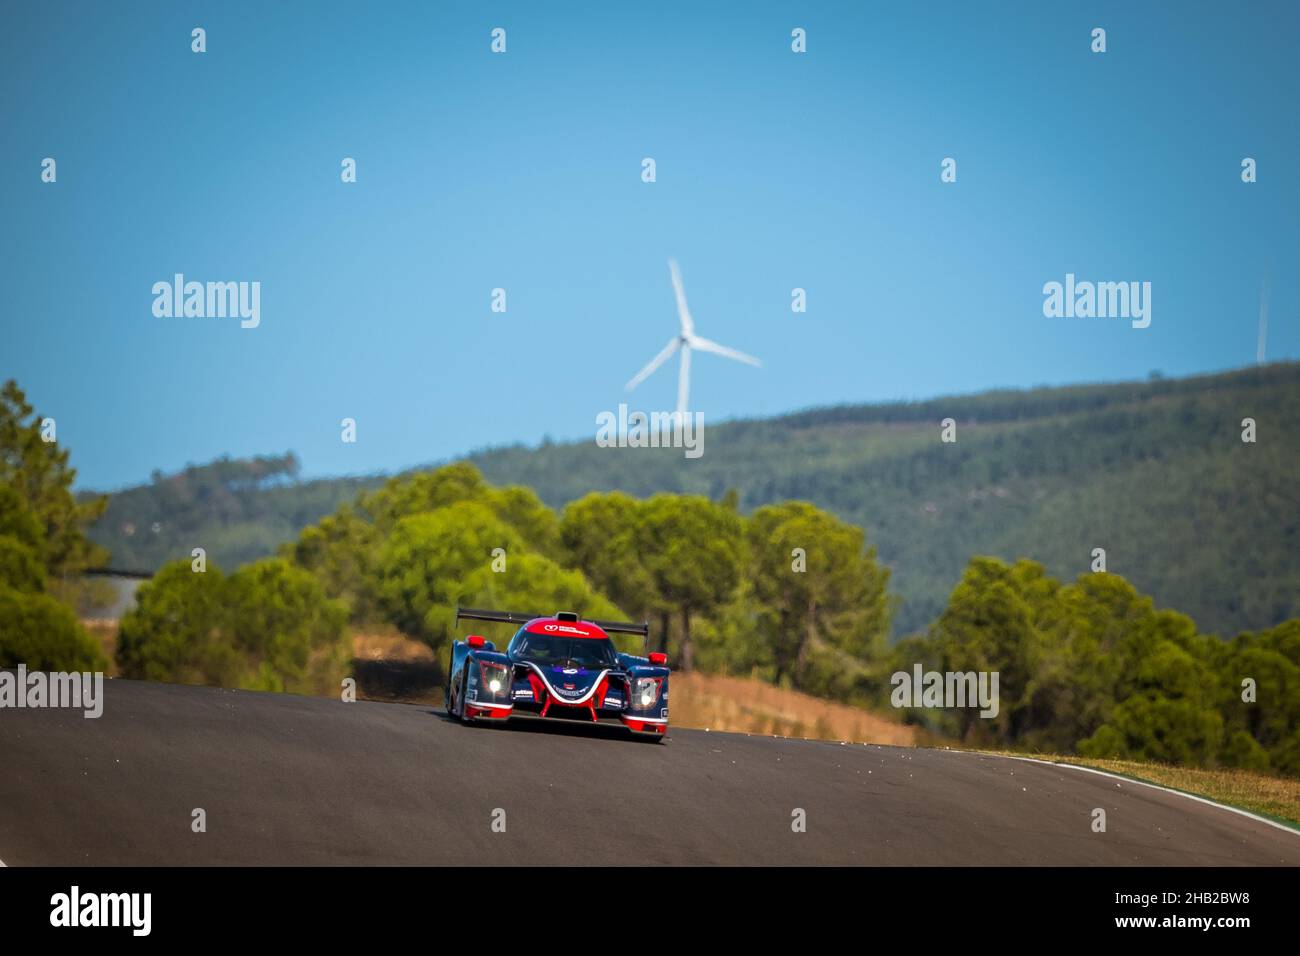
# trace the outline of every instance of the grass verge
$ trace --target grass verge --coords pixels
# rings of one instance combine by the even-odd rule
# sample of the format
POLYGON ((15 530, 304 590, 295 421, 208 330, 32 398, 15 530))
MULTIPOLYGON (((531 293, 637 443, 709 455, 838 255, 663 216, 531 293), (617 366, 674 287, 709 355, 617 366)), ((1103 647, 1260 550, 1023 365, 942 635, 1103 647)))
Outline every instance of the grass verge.
POLYGON ((1237 769, 1201 769, 1129 760, 1088 758, 1075 756, 997 752, 1001 755, 1033 758, 1102 770, 1135 780, 1155 784, 1252 812, 1300 830, 1300 780, 1237 769))

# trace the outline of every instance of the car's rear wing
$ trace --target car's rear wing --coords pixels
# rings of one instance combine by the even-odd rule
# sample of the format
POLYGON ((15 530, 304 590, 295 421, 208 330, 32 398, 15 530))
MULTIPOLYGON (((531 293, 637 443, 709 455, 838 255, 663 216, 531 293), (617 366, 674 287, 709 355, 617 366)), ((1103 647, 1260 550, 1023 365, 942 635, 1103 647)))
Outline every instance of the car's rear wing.
MULTIPOLYGON (((456 610, 456 623, 463 619, 523 625, 531 620, 549 615, 485 609, 462 608, 458 606, 456 610)), ((591 620, 588 622, 607 632, 638 634, 647 640, 649 632, 649 621, 638 623, 591 620)), ((579 615, 566 612, 559 612, 554 616, 558 620, 579 620, 579 615)))

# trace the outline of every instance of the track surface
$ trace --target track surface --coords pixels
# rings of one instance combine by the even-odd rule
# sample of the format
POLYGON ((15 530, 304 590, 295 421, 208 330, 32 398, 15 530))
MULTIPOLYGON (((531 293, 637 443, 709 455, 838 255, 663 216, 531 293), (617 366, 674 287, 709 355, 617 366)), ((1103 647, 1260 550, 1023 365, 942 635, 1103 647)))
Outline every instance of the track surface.
POLYGON ((460 726, 430 707, 319 699, 112 680, 105 683, 105 714, 96 721, 67 710, 0 710, 0 861, 14 865, 251 864, 784 864, 1163 865, 1300 864, 1300 836, 1213 806, 1107 777, 1010 759, 949 752, 780 739, 673 729, 664 745, 627 740, 616 731, 531 724, 518 728, 460 726), (1096 835, 1089 826, 1096 806, 1106 809, 1108 832, 1096 835), (191 832, 193 809, 206 810, 207 833, 191 832), (791 832, 793 809, 806 810, 807 832, 791 832), (491 831, 495 809, 505 810, 506 833, 491 831))

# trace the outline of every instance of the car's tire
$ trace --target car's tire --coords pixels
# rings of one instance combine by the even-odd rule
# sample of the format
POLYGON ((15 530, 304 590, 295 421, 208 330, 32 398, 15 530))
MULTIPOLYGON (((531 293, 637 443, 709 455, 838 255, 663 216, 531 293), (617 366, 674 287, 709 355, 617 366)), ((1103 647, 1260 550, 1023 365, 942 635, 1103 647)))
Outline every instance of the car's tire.
POLYGON ((460 685, 458 696, 458 708, 459 712, 457 715, 463 723, 468 724, 473 723, 473 718, 466 716, 466 700, 468 669, 468 660, 465 666, 462 670, 460 685))

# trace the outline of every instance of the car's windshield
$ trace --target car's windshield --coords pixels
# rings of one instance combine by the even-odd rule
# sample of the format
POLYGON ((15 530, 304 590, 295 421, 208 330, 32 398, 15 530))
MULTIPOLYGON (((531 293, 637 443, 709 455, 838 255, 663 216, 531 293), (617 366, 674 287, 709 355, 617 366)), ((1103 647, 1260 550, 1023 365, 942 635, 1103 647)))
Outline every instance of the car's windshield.
POLYGON ((585 667, 605 667, 614 665, 617 661, 615 648, 608 638, 567 637, 533 633, 524 631, 518 634, 514 641, 513 654, 516 658, 540 664, 568 664, 585 667))

